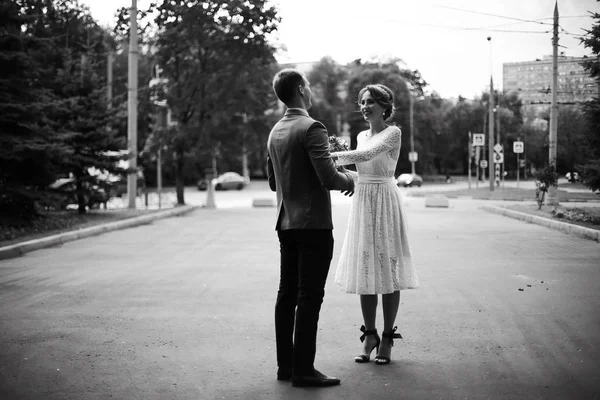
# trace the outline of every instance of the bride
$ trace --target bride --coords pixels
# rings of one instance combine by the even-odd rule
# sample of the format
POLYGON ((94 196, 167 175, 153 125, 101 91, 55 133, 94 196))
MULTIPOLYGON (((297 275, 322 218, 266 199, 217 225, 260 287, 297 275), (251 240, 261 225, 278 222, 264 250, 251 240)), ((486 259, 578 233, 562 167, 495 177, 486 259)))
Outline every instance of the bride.
POLYGON ((351 206, 347 229, 334 281, 346 292, 359 295, 364 324, 361 328, 363 347, 362 354, 356 357, 355 361, 361 363, 368 362, 373 349, 377 349, 375 363, 380 365, 389 363, 394 338, 402 338, 394 325, 400 302, 400 290, 419 287, 417 274, 412 263, 407 234, 407 224, 400 192, 395 182, 394 174, 401 147, 401 132, 398 127, 385 124, 394 112, 394 100, 392 91, 383 84, 366 85, 359 93, 358 101, 363 117, 369 124, 369 129, 358 134, 356 150, 331 153, 332 158, 340 165, 357 164, 358 182, 351 206), (376 330, 376 313, 379 293, 382 297, 384 323, 381 340, 376 330))

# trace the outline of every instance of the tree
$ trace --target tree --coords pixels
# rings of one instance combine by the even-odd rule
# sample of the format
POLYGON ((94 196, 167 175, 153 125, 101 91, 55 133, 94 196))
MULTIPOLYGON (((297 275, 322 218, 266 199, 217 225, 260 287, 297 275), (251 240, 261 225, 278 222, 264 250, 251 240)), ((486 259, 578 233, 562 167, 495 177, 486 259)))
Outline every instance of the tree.
POLYGON ((175 158, 177 202, 184 205, 184 172, 185 158, 198 144, 201 136, 204 144, 215 150, 219 148, 223 129, 228 129, 232 116, 243 111, 238 107, 253 95, 253 88, 246 85, 249 77, 239 73, 250 65, 267 68, 274 63, 274 50, 267 42, 267 36, 275 30, 279 20, 274 7, 268 7, 266 0, 202 1, 165 0, 159 3, 156 9, 155 23, 158 30, 156 44, 157 48, 156 57, 169 81, 167 99, 178 124, 172 137, 166 138, 175 158))
POLYGON ((435 92, 430 95, 419 97, 415 100, 414 109, 414 130, 415 150, 418 154, 419 159, 416 165, 417 173, 426 174, 441 173, 442 167, 440 153, 444 148, 443 144, 444 140, 443 136, 447 130, 448 122, 446 116, 452 106, 450 102, 441 98, 435 92))
POLYGON ((0 73, 0 125, 2 129, 0 133, 0 219, 6 223, 21 223, 34 217, 36 213, 34 205, 40 194, 39 190, 51 183, 55 177, 54 164, 62 156, 54 141, 54 133, 47 126, 44 113, 53 105, 52 94, 40 84, 45 74, 43 60, 49 52, 47 41, 39 40, 29 28, 35 21, 34 16, 23 12, 24 7, 35 12, 35 2, 0 2, 0 64, 3 66, 0 73))
POLYGON ((57 130, 60 134, 59 142, 68 156, 62 162, 61 168, 63 173, 72 175, 75 181, 79 214, 85 214, 88 204, 89 188, 100 183, 97 175, 91 172, 97 170, 116 171, 118 157, 116 152, 122 148, 124 143, 116 138, 116 131, 111 126, 115 112, 109 108, 106 96, 106 88, 101 79, 94 71, 94 65, 90 58, 83 57, 80 62, 74 61, 68 52, 65 56, 64 67, 58 70, 57 79, 60 89, 55 92, 60 99, 60 108, 52 116, 57 130))
POLYGON ((310 110, 311 116, 324 124, 330 134, 335 135, 339 134, 338 122, 343 123, 342 118, 344 110, 344 106, 343 99, 346 95, 345 88, 348 72, 341 66, 334 61, 331 57, 328 56, 321 59, 312 69, 307 77, 311 85, 313 92, 313 105, 310 110))
POLYGON ((60 162, 57 170, 63 175, 72 176, 75 183, 79 214, 84 214, 86 210, 90 187, 99 184, 97 177, 92 171, 115 171, 118 158, 110 153, 124 147, 124 141, 117 140, 115 127, 119 114, 119 109, 109 107, 107 96, 106 63, 110 41, 108 39, 109 33, 99 26, 86 9, 73 0, 56 0, 44 10, 44 27, 49 27, 48 35, 54 37, 53 58, 51 65, 53 76, 45 83, 52 91, 56 106, 48 115, 49 123, 57 133, 56 143, 66 155, 60 162))
MULTIPOLYGON (((581 168, 582 176, 587 186, 594 191, 600 190, 600 135, 597 133, 600 132, 600 94, 584 104, 584 111, 589 128, 585 143, 591 154, 589 159, 581 168)), ((584 67, 596 81, 600 89, 600 13, 595 12, 591 15, 594 22, 590 30, 586 30, 586 34, 581 40, 585 47, 590 49, 595 56, 590 58, 583 63, 584 67)))
POLYGON ((589 131, 589 126, 585 119, 585 115, 579 107, 575 106, 562 105, 558 110, 558 114, 557 118, 558 124, 557 128, 559 133, 558 137, 557 150, 556 170, 560 174, 564 174, 568 172, 574 172, 577 166, 583 164, 593 156, 591 149, 581 144, 586 142, 586 138, 592 134, 589 131))
POLYGON ((389 121, 405 129, 402 129, 402 145, 396 173, 411 167, 408 161, 409 143, 409 104, 411 96, 422 96, 424 88, 427 84, 422 78, 418 70, 413 71, 400 68, 401 60, 395 59, 382 61, 371 61, 364 63, 359 59, 348 65, 349 73, 347 88, 348 97, 345 102, 346 108, 346 119, 350 125, 352 142, 351 147, 356 147, 356 137, 360 131, 364 130, 366 126, 362 116, 358 113, 357 98, 359 91, 366 85, 379 83, 388 86, 395 95, 395 103, 396 113, 389 121), (412 91, 408 88, 407 81, 413 87, 412 91))

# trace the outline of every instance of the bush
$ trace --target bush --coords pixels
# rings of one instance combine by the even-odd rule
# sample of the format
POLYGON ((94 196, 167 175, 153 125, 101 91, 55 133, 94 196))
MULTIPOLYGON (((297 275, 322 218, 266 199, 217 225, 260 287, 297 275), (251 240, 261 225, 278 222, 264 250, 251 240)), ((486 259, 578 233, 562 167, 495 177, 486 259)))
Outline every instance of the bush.
POLYGON ((546 192, 548 188, 552 186, 557 187, 558 175, 555 166, 552 164, 539 171, 535 175, 536 179, 544 185, 542 190, 546 192))
POLYGON ((10 190, 0 190, 0 226, 17 226, 30 224, 38 215, 35 204, 35 198, 21 192, 10 190))
POLYGON ((600 195, 600 160, 592 160, 591 162, 583 166, 581 172, 583 183, 594 192, 599 192, 596 194, 600 195))

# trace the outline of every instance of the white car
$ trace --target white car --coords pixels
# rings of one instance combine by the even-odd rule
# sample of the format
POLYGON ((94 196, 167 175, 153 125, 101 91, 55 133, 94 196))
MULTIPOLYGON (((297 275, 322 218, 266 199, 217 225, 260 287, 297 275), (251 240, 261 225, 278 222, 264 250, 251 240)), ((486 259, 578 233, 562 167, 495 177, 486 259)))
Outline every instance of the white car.
POLYGON ((422 177, 416 174, 412 175, 414 174, 404 173, 406 174, 402 174, 397 178, 396 183, 397 181, 397 186, 410 187, 414 186, 421 187, 423 181, 422 177))
MULTIPOLYGON (((231 190, 229 189, 241 190, 250 183, 247 180, 239 174, 235 172, 227 172, 212 180, 212 184, 215 190, 231 190)), ((198 180, 198 190, 206 190, 206 180, 198 180)))

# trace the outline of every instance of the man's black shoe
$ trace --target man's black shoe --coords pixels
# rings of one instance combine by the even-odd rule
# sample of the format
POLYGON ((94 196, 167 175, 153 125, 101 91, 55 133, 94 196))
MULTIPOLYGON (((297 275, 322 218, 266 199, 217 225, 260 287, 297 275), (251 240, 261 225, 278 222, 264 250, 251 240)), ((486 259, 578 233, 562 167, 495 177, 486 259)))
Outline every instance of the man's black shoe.
POLYGON ((290 380, 292 377, 292 368, 289 368, 279 367, 277 373, 277 380, 284 381, 290 380))
POLYGON ((304 376, 300 376, 296 375, 292 376, 292 386, 297 387, 322 387, 338 385, 340 384, 340 379, 333 377, 325 375, 321 373, 315 369, 312 375, 304 376))

